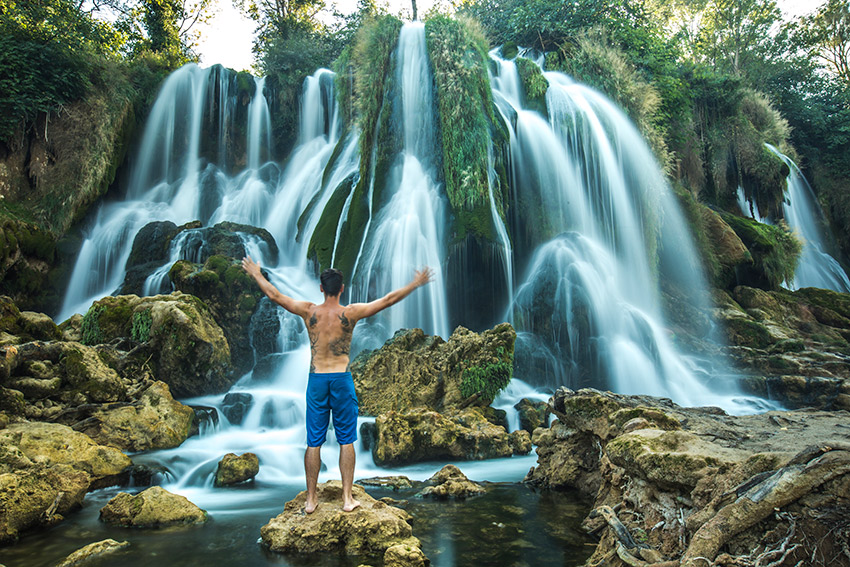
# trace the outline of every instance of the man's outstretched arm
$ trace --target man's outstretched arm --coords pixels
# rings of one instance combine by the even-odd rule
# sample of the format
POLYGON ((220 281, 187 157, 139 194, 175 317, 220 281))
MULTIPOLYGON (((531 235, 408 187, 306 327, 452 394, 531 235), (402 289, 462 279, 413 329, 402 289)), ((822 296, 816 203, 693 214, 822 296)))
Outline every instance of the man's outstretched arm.
POLYGON ((249 257, 242 258, 242 267, 256 282, 262 291, 270 300, 279 305, 288 311, 303 318, 308 317, 310 308, 313 304, 306 301, 298 301, 282 293, 262 275, 259 265, 249 257))
POLYGON ((413 280, 405 286, 389 293, 383 297, 374 301, 367 303, 362 303, 350 304, 347 310, 349 319, 358 320, 369 317, 397 303, 412 293, 415 289, 433 281, 433 269, 426 267, 421 270, 416 271, 413 280))

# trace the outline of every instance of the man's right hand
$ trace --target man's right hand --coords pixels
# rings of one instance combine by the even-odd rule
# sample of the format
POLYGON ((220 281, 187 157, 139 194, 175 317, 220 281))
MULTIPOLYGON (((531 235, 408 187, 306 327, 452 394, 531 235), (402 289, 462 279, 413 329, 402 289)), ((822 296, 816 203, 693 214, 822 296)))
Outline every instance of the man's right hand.
POLYGON ((416 287, 420 287, 429 283, 433 281, 434 275, 434 270, 427 266, 422 269, 415 271, 413 282, 416 286, 416 287))

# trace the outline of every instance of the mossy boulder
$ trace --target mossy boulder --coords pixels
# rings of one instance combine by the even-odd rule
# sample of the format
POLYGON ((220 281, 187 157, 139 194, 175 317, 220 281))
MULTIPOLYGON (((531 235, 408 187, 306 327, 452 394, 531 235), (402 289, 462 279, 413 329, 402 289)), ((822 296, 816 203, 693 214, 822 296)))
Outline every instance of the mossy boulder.
POLYGON ((194 419, 194 413, 192 409, 173 399, 168 386, 164 382, 158 381, 148 387, 137 400, 131 403, 104 404, 74 424, 75 429, 87 435, 99 443, 132 452, 173 448, 183 443, 190 435, 194 419))
POLYGON ((0 431, 0 544, 15 541, 21 532, 31 528, 50 526, 62 520, 64 515, 80 507, 87 491, 116 483, 130 464, 130 459, 115 449, 98 445, 85 435, 59 424, 33 422, 29 423, 12 423, 0 431))
POLYGON ((218 464, 215 476, 214 485, 218 487, 236 484, 252 479, 259 473, 259 460, 256 454, 252 453, 245 453, 241 455, 237 455, 233 453, 227 453, 218 464))
POLYGON ((61 424, 37 422, 11 424, 0 432, 0 445, 17 448, 25 457, 33 462, 51 465, 66 465, 86 473, 90 479, 90 489, 116 482, 118 478, 131 464, 130 459, 119 450, 98 444, 89 437, 61 424))
POLYGON ((548 414, 548 407, 546 402, 540 401, 536 401, 526 398, 522 398, 514 407, 517 411, 519 415, 520 428, 532 434, 537 428, 545 425, 548 414))
POLYGON ((118 338, 132 338, 145 344, 151 356, 150 363, 157 378, 168 384, 173 394, 178 397, 188 397, 225 391, 232 383, 230 348, 222 330, 215 321, 208 307, 196 297, 179 292, 171 294, 140 298, 134 295, 107 297, 95 302, 83 319, 83 341, 89 344, 103 343, 118 338))
POLYGON ((340 481, 331 481, 317 486, 319 506, 312 514, 304 515, 303 510, 306 500, 306 491, 300 493, 285 505, 283 512, 264 525, 260 531, 263 543, 272 551, 280 553, 316 554, 324 552, 328 553, 384 557, 388 550, 398 544, 420 549, 419 541, 412 536, 411 516, 404 511, 374 499, 361 486, 353 485, 353 497, 361 502, 361 507, 349 513, 342 511, 342 489, 340 481))
POLYGON ((165 265, 171 257, 170 248, 178 245, 199 263, 181 260, 168 267, 168 277, 165 281, 175 289, 199 298, 208 306, 216 322, 222 327, 231 349, 231 357, 236 373, 242 375, 254 365, 254 356, 248 335, 249 323, 264 295, 241 267, 241 260, 247 253, 244 242, 246 238, 257 242, 264 250, 267 259, 275 262, 279 252, 273 237, 266 229, 224 221, 211 227, 202 227, 198 220, 178 227, 172 223, 155 222, 147 225, 137 234, 127 265, 127 275, 120 292, 127 294, 141 294, 145 280, 153 271, 165 265))
POLYGON ((713 276, 714 284, 725 289, 729 289, 737 284, 737 272, 740 266, 744 266, 751 269, 754 260, 752 255, 738 235, 719 213, 705 206, 698 206, 706 241, 716 262, 717 268, 713 276))
POLYGON ((753 260, 752 265, 746 263, 738 264, 737 283, 766 289, 778 289, 783 282, 792 281, 802 248, 800 241, 793 235, 788 227, 783 222, 776 226, 764 224, 754 220, 726 213, 721 217, 735 232, 747 249, 753 260))
POLYGON ((607 444, 606 453, 612 463, 625 469, 629 475, 638 476, 662 487, 678 486, 687 489, 693 489, 701 478, 711 469, 729 467, 742 461, 748 456, 745 452, 723 447, 705 440, 691 433, 680 431, 666 431, 655 429, 644 429, 621 435, 607 444))
POLYGON ((421 329, 401 330, 379 350, 362 353, 352 362, 351 369, 358 395, 361 414, 374 415, 391 411, 404 411, 416 407, 427 407, 438 412, 471 404, 487 407, 511 379, 513 368, 513 352, 516 334, 510 324, 504 323, 482 333, 475 333, 459 326, 446 342, 438 336, 425 335, 421 329))
POLYGON ((455 413, 442 414, 422 408, 401 412, 389 412, 378 416, 374 423, 365 423, 360 430, 367 448, 371 448, 374 461, 379 466, 395 466, 418 462, 443 459, 454 460, 479 460, 512 456, 513 452, 507 431, 502 427, 490 423, 477 408, 468 408, 455 413))
POLYGON ((63 515, 81 507, 83 499, 90 485, 90 478, 88 474, 69 465, 51 465, 35 463, 24 456, 14 447, 11 454, 6 445, 0 443, 0 543, 14 542, 24 530, 36 527, 49 526, 62 519, 63 515), (45 513, 56 504, 52 514, 45 513), (10 455, 14 459, 10 463, 10 455))
MULTIPOLYGON (((62 291, 57 284, 63 270, 62 263, 58 260, 56 252, 57 244, 56 236, 31 223, 10 219, 1 219, 0 224, 0 294, 9 296, 20 305, 27 309, 55 309, 59 307, 62 291)), ((2 176, 2 167, 0 167, 0 179, 2 176)))
POLYGON ((180 525, 191 525, 205 523, 208 519, 207 512, 199 508, 185 497, 171 493, 157 485, 134 495, 125 492, 121 492, 109 501, 100 511, 100 519, 104 522, 114 526, 140 528, 156 528, 180 525))

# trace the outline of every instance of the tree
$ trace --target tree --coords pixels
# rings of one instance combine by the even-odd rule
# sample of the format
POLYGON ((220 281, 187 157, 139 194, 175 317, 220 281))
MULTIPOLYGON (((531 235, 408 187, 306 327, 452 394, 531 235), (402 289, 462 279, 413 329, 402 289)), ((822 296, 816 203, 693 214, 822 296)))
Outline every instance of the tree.
POLYGON ((812 54, 820 60, 844 82, 850 84, 850 6, 846 0, 828 0, 817 12, 802 19, 802 40, 809 48, 812 54))
POLYGON ((781 20, 781 14, 774 0, 711 0, 707 5, 702 15, 701 28, 697 41, 698 52, 709 63, 728 70, 737 75, 745 74, 744 70, 755 60, 764 60, 774 55, 772 29, 781 20))

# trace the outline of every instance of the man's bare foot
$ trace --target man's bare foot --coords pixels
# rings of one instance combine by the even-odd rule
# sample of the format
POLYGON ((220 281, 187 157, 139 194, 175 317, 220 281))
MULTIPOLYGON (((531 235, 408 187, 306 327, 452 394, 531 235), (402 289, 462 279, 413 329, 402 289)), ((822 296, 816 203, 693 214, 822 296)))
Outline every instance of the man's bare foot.
POLYGON ((351 501, 345 503, 343 507, 343 511, 348 512, 350 512, 356 509, 361 506, 360 502, 354 499, 349 500, 351 501))
POLYGON ((311 514, 315 511, 318 506, 318 500, 312 501, 308 499, 305 504, 305 508, 304 509, 307 514, 311 514))

